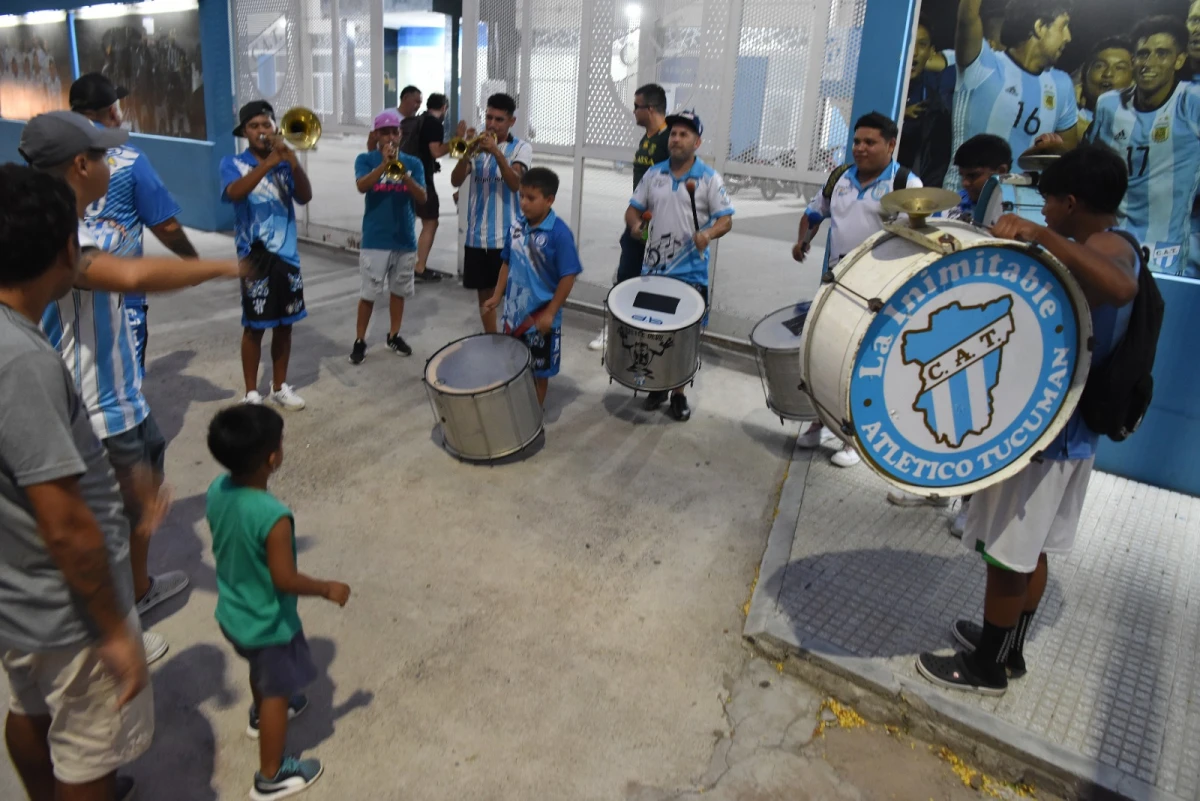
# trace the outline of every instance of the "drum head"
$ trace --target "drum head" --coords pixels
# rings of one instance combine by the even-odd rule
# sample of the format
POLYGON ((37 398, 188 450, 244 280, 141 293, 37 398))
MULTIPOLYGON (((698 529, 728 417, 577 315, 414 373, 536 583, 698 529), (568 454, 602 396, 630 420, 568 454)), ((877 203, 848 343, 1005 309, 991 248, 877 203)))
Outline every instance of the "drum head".
POLYGON ((606 303, 611 313, 618 321, 638 329, 668 332, 686 329, 700 322, 706 311, 704 299, 696 289, 682 281, 664 276, 649 275, 636 277, 620 283, 611 289, 607 297, 606 303))
POLYGON ((804 325, 810 310, 811 302, 806 301, 773 312, 758 323, 752 331, 750 338, 753 345, 768 351, 799 350, 804 325))
POLYGON ((458 340, 445 346, 431 357, 425 368, 425 381, 439 393, 453 395, 469 395, 478 394, 502 387, 519 376, 530 364, 531 354, 524 342, 513 337, 496 334, 480 334, 458 340))
POLYGON ((856 351, 849 381, 848 411, 859 449, 877 472, 897 485, 922 493, 958 494, 977 490, 1017 473, 1062 430, 1078 402, 1089 367, 1088 345, 1092 332, 1090 312, 1079 286, 1061 263, 1041 251, 1002 240, 984 240, 979 245, 935 259, 890 293, 881 312, 874 315, 856 351))

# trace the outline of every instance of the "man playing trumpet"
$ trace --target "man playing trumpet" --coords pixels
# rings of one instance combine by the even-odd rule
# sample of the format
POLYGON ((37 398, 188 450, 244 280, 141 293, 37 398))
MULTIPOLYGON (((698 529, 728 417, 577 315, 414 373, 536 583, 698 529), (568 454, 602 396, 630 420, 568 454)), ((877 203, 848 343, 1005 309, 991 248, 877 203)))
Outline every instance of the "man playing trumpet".
MULTIPOLYGON (((497 333, 497 317, 495 308, 486 311, 484 307, 495 291, 501 269, 506 233, 520 218, 519 193, 521 177, 531 165, 533 152, 530 144, 511 135, 510 131, 515 121, 516 102, 507 94, 494 94, 487 100, 485 132, 455 167, 451 175, 451 183, 457 189, 471 177, 467 200, 468 206, 463 275, 463 287, 476 290, 484 332, 497 333)), ((471 130, 464 132, 469 141, 476 133, 471 130)))
POLYGON ((366 196, 360 252, 361 293, 358 307, 356 336, 349 359, 353 365, 361 364, 366 354, 366 336, 375 301, 386 286, 390 291, 390 326, 386 341, 388 349, 399 355, 409 356, 413 351, 399 334, 406 299, 414 294, 414 270, 417 258, 414 206, 426 202, 425 171, 420 159, 400 152, 400 116, 395 110, 385 110, 375 118, 373 129, 375 148, 358 156, 354 165, 358 191, 366 196))

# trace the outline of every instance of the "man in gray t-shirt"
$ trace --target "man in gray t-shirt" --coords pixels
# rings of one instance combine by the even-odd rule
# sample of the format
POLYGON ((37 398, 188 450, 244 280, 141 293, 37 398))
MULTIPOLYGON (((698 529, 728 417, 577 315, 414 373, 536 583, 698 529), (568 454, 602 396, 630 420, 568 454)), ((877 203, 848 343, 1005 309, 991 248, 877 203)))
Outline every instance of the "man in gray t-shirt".
MULTIPOLYGON (((0 251, 6 255, 0 263, 0 662, 12 690, 5 736, 12 760, 31 798, 66 797, 112 801, 129 796, 128 780, 119 791, 115 770, 146 751, 153 732, 153 704, 134 600, 129 555, 129 528, 115 475, 63 360, 37 326, 46 305, 68 293, 79 276, 78 223, 73 192, 60 177, 9 164, 0 168, 0 251)), ((71 162, 77 170, 107 175, 103 148, 83 152, 71 162)))

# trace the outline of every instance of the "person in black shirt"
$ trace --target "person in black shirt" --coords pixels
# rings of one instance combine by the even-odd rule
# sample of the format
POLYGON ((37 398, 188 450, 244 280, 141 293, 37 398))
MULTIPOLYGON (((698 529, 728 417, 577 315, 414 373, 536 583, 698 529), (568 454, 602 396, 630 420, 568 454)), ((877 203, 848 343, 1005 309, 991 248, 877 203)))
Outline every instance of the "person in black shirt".
POLYGON ((916 30, 910 74, 909 90, 897 159, 899 163, 919 175, 926 186, 942 186, 950 161, 952 141, 951 114, 957 72, 952 69, 937 71, 927 68, 933 52, 929 25, 922 19, 916 30))
MULTIPOLYGON (((634 96, 634 119, 645 131, 636 151, 633 166, 633 186, 635 190, 643 176, 650 167, 669 159, 668 145, 669 131, 666 121, 666 94, 662 86, 651 83, 638 88, 634 96)), ((641 275, 645 252, 645 242, 634 238, 626 226, 620 240, 621 256, 615 280, 618 283, 641 275)), ((602 350, 605 344, 604 331, 588 345, 590 350, 602 350)))
MULTIPOLYGON (((436 160, 447 154, 447 148, 444 142, 444 129, 442 120, 448 107, 446 95, 435 93, 429 96, 424 113, 406 116, 402 123, 402 137, 401 150, 420 159, 426 175, 426 202, 415 207, 416 215, 421 221, 421 230, 418 240, 417 258, 414 270, 416 281, 436 282, 441 280, 441 274, 427 270, 427 261, 433 245, 439 220, 440 204, 433 175, 441 168, 436 160)), ((415 107, 419 108, 421 96, 418 88, 409 86, 402 91, 401 114, 405 111, 405 105, 415 99, 415 107)))

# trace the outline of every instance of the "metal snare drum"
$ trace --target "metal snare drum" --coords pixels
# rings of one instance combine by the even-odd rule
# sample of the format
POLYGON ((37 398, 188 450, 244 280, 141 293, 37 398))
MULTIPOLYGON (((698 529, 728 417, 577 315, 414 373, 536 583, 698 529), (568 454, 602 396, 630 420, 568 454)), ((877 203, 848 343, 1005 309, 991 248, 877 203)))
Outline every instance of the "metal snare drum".
POLYGON ((801 388, 800 365, 800 344, 804 325, 811 306, 809 301, 780 309, 767 316, 756 325, 750 336, 764 389, 768 408, 782 419, 805 421, 817 420, 818 416, 807 392, 801 388))
POLYGON ((448 451, 461 459, 473 461, 492 461, 521 451, 533 442, 543 429, 543 411, 537 399, 530 350, 520 339, 497 334, 478 334, 457 340, 445 346, 430 358, 425 367, 424 384, 448 451))
POLYGON ((1011 213, 1044 226, 1045 220, 1042 212, 1043 198, 1030 177, 1022 174, 1009 174, 991 176, 985 184, 974 212, 973 221, 976 226, 989 229, 1004 214, 1011 213))
POLYGON ((666 391, 686 385, 693 379, 699 367, 699 351, 706 306, 703 296, 689 284, 666 276, 649 275, 632 278, 611 288, 605 302, 606 337, 604 363, 610 378, 633 390, 666 391))

